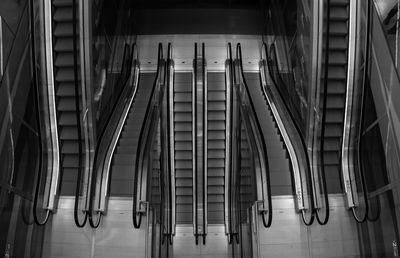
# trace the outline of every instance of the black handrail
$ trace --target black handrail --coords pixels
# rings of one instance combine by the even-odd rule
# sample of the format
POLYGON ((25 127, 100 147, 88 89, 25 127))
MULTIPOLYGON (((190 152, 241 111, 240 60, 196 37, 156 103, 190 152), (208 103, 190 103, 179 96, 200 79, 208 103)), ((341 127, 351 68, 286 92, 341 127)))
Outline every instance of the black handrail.
POLYGON ((33 5, 33 0, 29 0, 30 16, 30 33, 31 53, 32 79, 35 89, 35 106, 36 110, 35 114, 36 118, 36 122, 38 133, 37 132, 38 140, 38 155, 37 178, 35 191, 34 195, 33 212, 33 216, 34 220, 37 225, 45 225, 49 219, 50 211, 46 209, 46 215, 44 219, 40 221, 37 211, 38 201, 41 182, 43 170, 42 171, 43 155, 43 151, 41 130, 40 115, 40 91, 38 82, 37 78, 36 67, 37 63, 36 62, 35 26, 35 22, 33 5))
MULTIPOLYGON (((205 202, 206 198, 207 188, 206 182, 204 177, 202 181, 203 183, 203 188, 202 192, 203 196, 202 200, 203 202, 203 228, 203 245, 207 244, 206 243, 206 215, 207 217, 206 211, 207 203, 205 202)), ((202 43, 202 71, 203 103, 203 107, 208 100, 206 99, 207 93, 206 95, 206 90, 207 90, 205 86, 206 85, 205 76, 206 69, 205 64, 205 45, 206 44, 202 43)), ((207 140, 206 136, 206 132, 207 128, 206 129, 207 110, 203 110, 203 124, 202 122, 203 130, 203 138, 202 136, 203 144, 202 142, 203 150, 203 171, 207 170, 207 167, 204 167, 204 164, 206 164, 207 155, 205 155, 205 148, 207 140)))
MULTIPOLYGON (((278 63, 276 57, 276 50, 274 42, 270 46, 270 52, 268 52, 268 48, 265 42, 263 44, 263 48, 266 55, 268 69, 272 82, 275 86, 279 95, 282 100, 286 100, 285 99, 272 71, 275 69, 271 66, 275 66, 277 72, 277 76, 282 84, 284 85, 284 82, 280 76, 278 63), (272 54, 275 58, 270 58, 272 54)), ((293 123, 301 141, 302 148, 304 153, 307 153, 307 149, 305 141, 302 135, 300 127, 296 121, 293 113, 286 101, 282 101, 293 123)), ((312 189, 310 192, 311 202, 310 200, 311 209, 311 215, 310 220, 306 220, 304 211, 302 211, 302 217, 304 224, 308 226, 313 224, 315 218, 314 207, 314 195, 312 189)), ((306 159, 307 170, 310 174, 311 168, 309 159, 306 159)), ((310 175, 308 175, 307 180, 310 188, 312 184, 310 175)))
MULTIPOLYGON (((194 102, 194 109, 193 113, 192 122, 194 124, 193 129, 192 136, 193 134, 193 146, 198 146, 197 145, 197 125, 196 127, 197 119, 197 106, 196 102, 197 98, 197 57, 198 56, 197 49, 197 43, 195 43, 194 46, 194 60, 193 64, 194 80, 194 86, 192 95, 193 97, 192 102, 194 102)), ((192 176, 194 176, 194 186, 196 190, 195 192, 195 196, 192 197, 195 199, 194 205, 195 205, 194 217, 195 233, 195 242, 197 246, 198 244, 198 216, 197 211, 198 213, 197 190, 197 173, 192 176)), ((193 151, 193 155, 197 160, 197 149, 198 148, 194 147, 192 151, 193 151)), ((197 164, 196 160, 194 160, 195 164, 193 164, 193 169, 197 172, 197 164)))
POLYGON ((263 191, 267 190, 268 206, 268 211, 262 211, 262 217, 263 223, 266 228, 270 227, 272 222, 272 202, 271 193, 270 178, 268 162, 268 158, 266 145, 264 137, 262 133, 262 128, 259 121, 256 116, 255 106, 252 100, 245 77, 244 72, 242 59, 241 44, 237 42, 236 53, 236 58, 239 62, 239 67, 240 71, 239 72, 242 79, 242 83, 246 91, 250 105, 251 111, 255 116, 254 122, 256 126, 256 132, 259 137, 260 138, 263 151, 263 153, 258 154, 262 156, 265 162, 267 172, 265 173, 267 186, 267 189, 262 189, 263 191), (265 213, 268 213, 268 219, 265 218, 265 213))
POLYGON ((83 154, 82 147, 82 129, 80 117, 80 100, 79 93, 78 70, 78 64, 77 41, 77 36, 78 38, 76 19, 77 21, 77 9, 76 11, 77 0, 72 0, 73 5, 72 9, 73 9, 72 15, 73 15, 73 57, 74 89, 75 114, 77 126, 78 146, 78 173, 76 186, 75 191, 74 214, 74 220, 77 227, 81 228, 85 226, 88 216, 87 212, 83 212, 85 215, 82 224, 79 220, 78 210, 79 208, 79 199, 82 180, 82 152, 83 154))
POLYGON ((368 197, 366 180, 364 172, 365 171, 362 155, 363 142, 362 137, 363 131, 363 127, 365 120, 365 114, 366 92, 366 88, 368 87, 370 67, 371 36, 372 33, 370 32, 372 19, 371 14, 372 4, 370 0, 367 1, 366 18, 366 37, 364 53, 365 58, 364 59, 363 82, 361 91, 360 120, 358 130, 357 156, 358 166, 358 171, 361 178, 361 183, 363 190, 363 197, 365 201, 365 212, 361 219, 356 215, 356 207, 352 207, 352 212, 353 216, 358 223, 364 222, 367 220, 371 222, 378 220, 381 211, 380 204, 378 198, 378 209, 377 213, 374 218, 369 216, 369 206, 370 206, 368 197))
POLYGON ((169 198, 169 212, 170 210, 169 219, 169 242, 171 246, 172 244, 172 215, 173 217, 172 210, 172 197, 173 199, 172 192, 172 180, 176 179, 172 178, 171 163, 172 162, 171 157, 170 149, 171 144, 169 135, 174 132, 170 132, 170 126, 171 121, 170 114, 170 106, 168 103, 170 91, 170 87, 174 87, 170 83, 169 77, 174 76, 173 71, 171 71, 172 61, 173 63, 172 56, 172 47, 171 43, 168 44, 167 61, 167 72, 166 76, 167 84, 167 88, 165 89, 167 94, 166 96, 167 104, 166 106, 167 110, 167 132, 169 132, 167 136, 167 147, 168 149, 167 154, 168 160, 167 158, 168 174, 168 182, 169 192, 168 190, 169 198))
POLYGON ((319 158, 320 162, 321 178, 323 190, 325 205, 325 217, 322 221, 319 214, 319 209, 316 209, 316 216, 317 220, 320 225, 324 225, 328 222, 330 213, 329 206, 329 202, 327 188, 326 184, 325 167, 325 160, 324 156, 325 142, 326 119, 327 105, 327 101, 328 91, 327 93, 328 85, 329 63, 329 50, 330 42, 329 38, 330 30, 330 0, 326 0, 327 2, 327 10, 326 29, 325 50, 325 54, 324 58, 325 60, 324 71, 323 94, 323 103, 321 121, 322 119, 321 129, 319 158))
POLYGON ((136 156, 135 171, 133 186, 134 186, 133 193, 133 203, 132 218, 133 226, 136 228, 140 228, 142 218, 142 214, 136 210, 137 202, 136 200, 137 196, 137 189, 138 173, 142 173, 138 171, 139 162, 141 162, 140 157, 140 150, 147 140, 147 137, 143 137, 148 126, 146 126, 151 120, 154 117, 150 117, 149 115, 151 111, 155 94, 155 90, 159 82, 159 78, 163 64, 163 54, 162 43, 159 43, 158 47, 157 70, 156 75, 150 96, 150 99, 147 106, 145 116, 145 120, 142 126, 140 133, 139 140, 137 148, 136 156))
MULTIPOLYGON (((229 179, 228 187, 230 190, 228 196, 228 202, 229 206, 228 208, 229 228, 228 243, 231 244, 233 243, 234 239, 236 239, 236 243, 239 244, 239 239, 237 230, 233 230, 234 226, 233 225, 233 202, 232 193, 231 193, 235 186, 233 184, 233 176, 236 175, 232 172, 238 169, 233 165, 233 161, 238 159, 232 157, 236 157, 237 153, 233 153, 234 147, 234 141, 237 139, 233 139, 234 133, 236 129, 232 123, 234 122, 234 108, 233 110, 234 103, 233 99, 234 99, 233 95, 234 73, 231 43, 229 41, 228 46, 228 56, 229 68, 228 66, 230 76, 224 81, 230 81, 230 89, 231 91, 230 98, 225 101, 229 101, 231 109, 230 116, 231 125, 230 130, 231 139, 229 144, 230 154, 228 158, 229 160, 228 165, 229 163, 230 168, 228 171, 230 172, 229 179)), ((234 149, 237 151, 238 148, 234 149)))

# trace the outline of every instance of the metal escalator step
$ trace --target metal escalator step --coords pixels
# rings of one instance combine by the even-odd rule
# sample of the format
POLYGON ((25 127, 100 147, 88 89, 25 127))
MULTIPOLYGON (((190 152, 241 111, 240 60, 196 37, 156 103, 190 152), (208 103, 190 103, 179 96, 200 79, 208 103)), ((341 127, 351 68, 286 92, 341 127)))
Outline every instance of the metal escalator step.
POLYGON ((183 113, 184 112, 178 112, 180 113, 175 113, 174 117, 175 123, 178 122, 184 122, 191 121, 192 117, 192 113, 191 112, 187 112, 183 113))
POLYGON ((176 162, 175 167, 177 169, 191 169, 192 167, 192 161, 185 160, 181 161, 181 160, 178 162, 176 162))
POLYGON ((53 20, 57 22, 62 22, 73 21, 73 10, 72 6, 67 6, 63 7, 55 8, 54 14, 53 16, 53 20))
POLYGON ((219 131, 212 130, 208 130, 208 141, 216 141, 224 145, 225 135, 225 131, 217 130, 219 131))
POLYGON ((214 121, 209 121, 208 124, 208 130, 223 130, 224 132, 225 128, 225 121, 212 120, 214 121))
MULTIPOLYGON (((177 195, 176 199, 176 203, 179 204, 192 204, 192 196, 190 195, 177 195)), ((190 188, 189 188, 190 190, 192 189, 190 188)))
POLYGON ((339 151, 341 148, 340 142, 340 138, 336 137, 328 138, 327 136, 324 141, 324 150, 325 152, 334 151, 339 151))
POLYGON ((58 53, 55 58, 55 66, 58 67, 72 67, 74 66, 74 62, 73 55, 70 53, 58 53))
POLYGON ((117 152, 122 154, 129 153, 136 154, 137 148, 137 146, 119 146, 121 145, 117 146, 116 151, 117 152))
POLYGON ((211 177, 224 177, 225 172, 225 168, 223 167, 210 167, 209 165, 208 170, 208 176, 211 177))
POLYGON ((65 168, 77 168, 79 164, 79 156, 77 155, 67 154, 69 155, 63 155, 64 157, 62 159, 62 167, 65 168))
POLYGON ((179 112, 192 112, 192 104, 189 102, 181 102, 183 103, 179 103, 179 105, 174 105, 174 110, 176 113, 179 112))
POLYGON ((191 92, 175 92, 174 97, 174 102, 190 102, 192 97, 191 92))
POLYGON ((211 179, 210 177, 208 180, 208 186, 219 186, 224 185, 224 178, 220 177, 215 177, 211 179))
POLYGON ((349 5, 349 0, 331 0, 331 6, 345 6, 349 5))
POLYGON ((225 117, 225 111, 214 111, 216 112, 209 113, 208 116, 209 121, 212 120, 210 121, 217 120, 215 121, 220 121, 222 117, 225 117))
POLYGON ((178 178, 189 179, 191 180, 193 175, 191 174, 193 173, 192 169, 176 169, 175 172, 175 177, 178 178))
POLYGON ((348 14, 347 9, 342 6, 331 6, 330 9, 330 18, 334 20, 347 20, 348 18, 348 14))
POLYGON ((335 35, 346 36, 348 33, 348 28, 346 23, 342 21, 331 21, 330 24, 330 35, 335 35))
MULTIPOLYGON (((210 203, 224 203, 224 196, 222 195, 212 195, 212 198, 209 198, 208 201, 210 203)), ((213 211, 208 211, 211 212, 213 211)))
POLYGON ((77 128, 73 126, 71 127, 72 126, 65 127, 67 126, 63 126, 61 129, 60 136, 59 138, 62 140, 76 140, 77 138, 77 128))
POLYGON ((175 121, 174 125, 174 129, 176 133, 183 131, 181 132, 183 132, 187 131, 192 132, 192 123, 190 122, 182 121, 178 121, 180 122, 175 121))
POLYGON ((221 186, 208 186, 207 189, 209 195, 224 195, 224 185, 219 185, 221 186))
POLYGON ((75 87, 74 83, 63 82, 58 84, 57 92, 57 96, 62 97, 75 97, 75 91, 74 87, 75 87))
POLYGON ((59 116, 58 123, 59 125, 64 126, 66 125, 75 126, 77 125, 76 114, 75 112, 61 112, 59 116))
POLYGON ((325 153, 324 154, 324 159, 325 165, 335 165, 339 164, 339 158, 338 153, 334 152, 327 152, 325 153))
POLYGON ((209 158, 208 161, 208 167, 217 167, 221 168, 225 167, 225 159, 223 158, 218 158, 220 159, 214 158, 209 158))
POLYGON ((342 123, 343 121, 343 111, 341 110, 337 110, 327 109, 326 116, 326 121, 330 123, 342 123))
POLYGON ((192 132, 182 132, 184 131, 177 133, 175 135, 175 141, 181 141, 190 142, 192 139, 192 132))
POLYGON ((52 4, 56 7, 59 7, 72 6, 73 3, 72 0, 52 0, 52 4))
POLYGON ((345 100, 344 96, 338 95, 332 95, 334 96, 329 96, 327 99, 327 108, 330 109, 343 109, 345 104, 345 100))
POLYGON ((191 196, 192 194, 192 190, 193 192, 192 188, 187 187, 183 188, 185 187, 181 187, 176 189, 176 194, 180 196, 191 196))
POLYGON ((74 73, 73 68, 61 68, 63 69, 58 69, 58 71, 56 73, 55 80, 58 82, 74 82, 74 73))
POLYGON ((62 144, 61 149, 61 153, 64 154, 78 154, 78 142, 72 141, 64 141, 62 144))
POLYGON ((219 212, 217 211, 222 211, 223 213, 224 209, 224 204, 222 203, 209 203, 208 206, 209 210, 219 212))
POLYGON ((187 151, 182 151, 176 150, 175 153, 175 159, 180 160, 192 160, 192 153, 187 151))
POLYGON ((209 102, 208 105, 208 113, 209 115, 215 112, 216 111, 224 111, 226 110, 226 106, 225 102, 219 101, 215 101, 213 102, 209 102))
MULTIPOLYGON (((71 38, 57 38, 55 41, 54 50, 57 52, 64 52, 71 53, 72 55, 73 49, 73 39, 71 38)), ((77 50, 79 50, 79 42, 77 42, 77 50)))
MULTIPOLYGON (((347 50, 348 46, 348 42, 346 37, 330 36, 329 39, 329 48, 331 52, 332 48, 334 50, 340 50, 344 51, 347 50)), ((330 59, 331 61, 331 56, 330 59)))
POLYGON ((329 53, 329 64, 338 65, 345 65, 347 62, 347 58, 346 51, 340 50, 334 50, 336 51, 330 50, 329 53))
POLYGON ((225 104, 226 96, 226 92, 224 91, 213 91, 208 94, 208 101, 216 101, 220 102, 220 101, 225 104))
POLYGON ((192 149, 192 142, 175 142, 175 150, 182 150, 191 151, 192 149))
POLYGON ((325 136, 328 137, 334 137, 341 136, 342 132, 342 125, 340 124, 331 124, 327 129, 326 127, 325 136))
POLYGON ((345 85, 343 81, 334 81, 330 80, 328 83, 328 87, 327 90, 328 94, 345 94, 346 90, 346 89, 345 85))
POLYGON ((225 73, 217 72, 208 72, 207 74, 207 78, 208 84, 211 84, 212 82, 213 87, 208 87, 211 89, 216 88, 220 88, 225 89, 225 73))
POLYGON ((70 111, 75 112, 75 98, 73 97, 64 97, 59 99, 57 105, 57 109, 59 112, 62 111, 70 111))
POLYGON ((176 178, 175 183, 177 188, 180 187, 184 187, 191 188, 192 186, 192 178, 176 178))
POLYGON ((346 67, 344 66, 330 66, 328 70, 328 75, 329 80, 334 80, 332 79, 339 80, 344 80, 347 78, 347 74, 346 67))
POLYGON ((223 150, 216 150, 212 148, 213 149, 208 149, 208 151, 207 153, 209 160, 210 158, 215 159, 224 159, 225 157, 225 144, 223 144, 223 150))
MULTIPOLYGON (((56 23, 53 33, 54 36, 57 37, 72 37, 73 35, 73 28, 72 23, 64 22, 62 23, 56 23)), ((77 29, 77 33, 79 33, 78 28, 77 29)))
POLYGON ((183 73, 175 73, 174 80, 174 86, 175 88, 175 84, 183 83, 187 85, 187 84, 191 85, 192 79, 192 73, 190 72, 185 72, 183 73))

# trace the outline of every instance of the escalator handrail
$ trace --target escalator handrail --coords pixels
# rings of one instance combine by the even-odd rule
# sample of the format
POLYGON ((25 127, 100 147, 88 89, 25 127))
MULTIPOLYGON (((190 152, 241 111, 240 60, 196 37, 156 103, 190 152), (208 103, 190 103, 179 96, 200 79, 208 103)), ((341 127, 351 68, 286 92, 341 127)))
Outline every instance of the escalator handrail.
MULTIPOLYGON (((88 216, 88 215, 84 210, 84 220, 80 223, 78 214, 79 204, 79 199, 82 180, 82 156, 83 151, 82 140, 82 130, 80 113, 80 102, 79 93, 80 87, 78 79, 78 63, 77 40, 77 36, 78 38, 76 19, 77 21, 77 9, 76 11, 77 0, 72 0, 73 5, 72 9, 73 21, 73 60, 74 88, 74 92, 75 116, 77 125, 78 157, 78 172, 76 186, 75 190, 74 211, 74 221, 77 227, 81 228, 85 226, 88 216)), ((88 196, 85 197, 88 198, 88 196)))
MULTIPOLYGON (((268 204, 268 210, 265 210, 261 211, 263 223, 266 228, 270 227, 272 223, 272 201, 270 181, 270 174, 268 160, 267 150, 265 141, 261 126, 259 120, 257 119, 255 106, 251 98, 250 92, 245 78, 242 59, 241 44, 237 42, 236 53, 236 58, 239 62, 239 75, 241 78, 241 83, 244 87, 246 91, 246 94, 250 104, 250 113, 246 117, 252 120, 256 127, 254 132, 255 138, 259 140, 262 148, 262 153, 257 154, 264 162, 266 168, 260 168, 265 170, 265 175, 260 175, 266 179, 266 185, 262 184, 263 200, 261 200, 264 206, 266 201, 268 204), (268 213, 268 219, 265 218, 265 213, 268 213), (266 196, 267 200, 265 200, 265 194, 266 196)), ((256 147, 255 150, 259 150, 256 147)), ((241 101, 241 98, 238 100, 241 101)), ((240 93, 238 89, 239 95, 240 93)))
MULTIPOLYGON (((169 202, 168 201, 170 214, 169 215, 169 230, 168 234, 170 239, 169 244, 172 244, 172 240, 173 228, 176 225, 173 225, 173 205, 172 201, 173 197, 175 194, 174 190, 172 186, 172 180, 175 180, 175 178, 172 178, 171 164, 172 162, 170 152, 169 148, 171 143, 169 142, 171 139, 169 135, 167 137, 168 141, 167 146, 168 150, 167 151, 168 158, 167 162, 168 172, 168 180, 169 182, 168 186, 169 202)), ((172 66, 173 68, 172 49, 172 44, 170 43, 168 44, 167 61, 167 69, 166 78, 167 86, 166 93, 168 94, 170 93, 169 88, 173 86, 170 85, 170 78, 174 76, 173 73, 172 66)), ((169 106, 168 101, 167 104, 167 133, 171 127, 170 128, 171 119, 169 110, 169 106)), ((167 101, 169 100, 168 95, 167 96, 167 101)), ((170 134, 174 132, 169 132, 169 134, 170 134)))
POLYGON ((359 121, 358 132, 357 154, 358 166, 358 171, 361 178, 361 186, 363 189, 363 198, 365 202, 365 211, 361 218, 357 215, 356 211, 356 207, 352 207, 352 213, 354 218, 358 223, 362 223, 369 219, 369 202, 367 192, 367 186, 365 177, 364 172, 364 168, 362 160, 362 142, 363 127, 365 119, 364 110, 365 112, 366 95, 366 91, 367 83, 369 80, 369 73, 368 75, 370 65, 369 61, 371 42, 370 30, 371 22, 371 1, 367 1, 366 20, 366 37, 364 53, 365 58, 364 59, 365 61, 363 75, 363 82, 361 90, 361 100, 360 109, 361 109, 359 121))
MULTIPOLYGON (((268 67, 268 71, 273 84, 277 90, 278 93, 281 99, 284 100, 285 99, 281 91, 278 86, 278 84, 273 74, 273 68, 270 66, 274 65, 279 75, 279 68, 276 59, 271 59, 268 49, 267 44, 264 42, 262 47, 264 50, 266 57, 266 62, 268 67), (271 63, 273 60, 274 64, 271 63)), ((282 101, 288 113, 299 136, 304 153, 307 153, 307 149, 305 141, 302 135, 300 127, 296 121, 294 115, 289 107, 288 103, 285 101, 282 101)), ((304 224, 308 226, 312 224, 314 220, 315 216, 314 209, 314 200, 313 191, 310 191, 311 202, 310 202, 312 214, 309 221, 305 218, 305 214, 302 210, 302 217, 304 224)), ((308 173, 311 173, 311 168, 309 159, 306 159, 307 169, 308 173)), ((273 42, 270 47, 270 51, 275 53, 274 56, 276 56, 276 50, 273 42)), ((308 175, 307 180, 310 188, 312 184, 310 175, 308 175)), ((284 86, 284 82, 281 78, 280 81, 284 86)), ((277 76, 280 77, 280 75, 277 76)))
POLYGON ((198 57, 197 50, 197 42, 194 45, 194 51, 193 72, 194 80, 193 84, 192 95, 192 105, 193 109, 192 114, 193 115, 192 120, 192 128, 193 128, 192 132, 193 148, 192 152, 193 158, 193 204, 194 208, 193 215, 194 232, 196 245, 198 245, 198 216, 197 211, 198 213, 197 192, 197 173, 196 175, 197 167, 197 129, 196 125, 197 121, 197 103, 196 105, 197 97, 197 61, 198 57))
POLYGON ((159 43, 158 47, 157 70, 149 101, 146 110, 145 116, 145 120, 141 128, 138 145, 137 147, 135 168, 134 172, 133 193, 133 201, 132 218, 133 226, 136 228, 140 228, 143 213, 137 209, 137 205, 141 205, 139 204, 137 199, 138 195, 137 190, 142 183, 138 179, 138 174, 142 172, 141 168, 139 169, 139 164, 143 162, 146 157, 146 153, 145 152, 151 138, 148 134, 148 130, 155 127, 154 122, 157 117, 154 116, 152 108, 155 104, 156 87, 160 85, 160 79, 162 80, 166 78, 160 78, 160 76, 164 67, 164 62, 162 48, 162 43, 159 43))
POLYGON ((31 47, 31 52, 32 80, 35 88, 34 92, 35 92, 36 123, 38 132, 37 134, 38 138, 38 158, 36 186, 35 187, 33 209, 33 216, 34 220, 37 225, 45 225, 50 217, 50 212, 47 208, 45 218, 41 220, 40 219, 37 213, 37 209, 41 182, 42 176, 43 150, 41 130, 40 115, 40 93, 36 70, 36 62, 35 37, 35 30, 34 7, 33 0, 29 0, 30 16, 30 33, 31 41, 30 39, 31 47))
MULTIPOLYGON (((321 171, 321 178, 324 197, 325 207, 325 218, 321 221, 319 210, 319 208, 316 208, 316 216, 317 222, 321 225, 326 225, 329 220, 330 212, 329 205, 329 201, 326 182, 325 163, 324 153, 325 145, 326 118, 327 108, 327 101, 328 91, 327 93, 328 86, 329 64, 329 52, 330 42, 329 38, 330 30, 330 18, 331 10, 330 12, 331 4, 330 4, 331 0, 327 0, 327 8, 326 31, 325 47, 324 66, 323 97, 322 109, 321 116, 321 129, 319 157, 320 165, 319 167, 321 171)), ((320 35, 321 38, 324 35, 320 35)))

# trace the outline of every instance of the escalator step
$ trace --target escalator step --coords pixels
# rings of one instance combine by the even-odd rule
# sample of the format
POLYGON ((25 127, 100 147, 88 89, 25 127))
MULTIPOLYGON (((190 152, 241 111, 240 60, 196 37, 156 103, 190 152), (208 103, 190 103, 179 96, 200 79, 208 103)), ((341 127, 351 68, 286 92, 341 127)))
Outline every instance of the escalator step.
POLYGON ((60 137, 61 140, 76 140, 77 138, 77 128, 73 126, 69 126, 67 127, 65 126, 61 128, 60 137))
MULTIPOLYGON (((73 39, 71 38, 57 38, 55 42, 54 49, 57 52, 70 52, 72 55, 73 49, 73 39)), ((77 49, 79 52, 79 42, 77 42, 77 49)))
POLYGON ((63 126, 67 125, 75 126, 77 125, 76 114, 75 112, 61 112, 59 116, 59 117, 58 121, 59 125, 63 126))
POLYGON ((75 112, 75 98, 73 97, 64 97, 60 99, 59 98, 57 105, 57 110, 62 112, 63 111, 70 111, 75 112))
POLYGON ((73 10, 72 6, 67 6, 65 7, 55 8, 55 11, 53 16, 53 20, 57 22, 72 22, 73 20, 73 10))

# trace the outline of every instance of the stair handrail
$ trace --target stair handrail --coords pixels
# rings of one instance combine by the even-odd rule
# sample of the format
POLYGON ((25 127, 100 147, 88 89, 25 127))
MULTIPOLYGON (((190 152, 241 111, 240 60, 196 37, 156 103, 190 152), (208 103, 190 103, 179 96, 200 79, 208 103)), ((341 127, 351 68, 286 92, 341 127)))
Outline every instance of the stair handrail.
POLYGON ((253 150, 258 152, 258 169, 260 169, 260 174, 258 176, 260 180, 257 186, 257 193, 256 208, 261 215, 264 227, 269 228, 272 223, 272 201, 269 169, 267 149, 261 126, 259 121, 256 115, 255 106, 252 100, 245 77, 244 72, 242 58, 241 44, 237 42, 236 51, 236 57, 239 81, 237 85, 234 86, 238 88, 236 91, 238 95, 238 100, 240 103, 240 112, 244 114, 242 115, 247 133, 251 132, 250 137, 250 142, 253 146, 253 150), (250 105, 246 105, 243 100, 246 95, 250 105), (241 92, 240 88, 244 88, 241 92))
POLYGON ((162 43, 159 43, 158 48, 157 69, 156 76, 150 96, 150 99, 147 106, 145 116, 145 120, 141 128, 137 149, 136 156, 135 168, 134 172, 133 193, 132 221, 135 228, 140 228, 142 217, 148 208, 147 205, 147 172, 148 167, 146 167, 147 161, 156 132, 162 98, 164 92, 165 74, 165 61, 162 52, 162 43))

